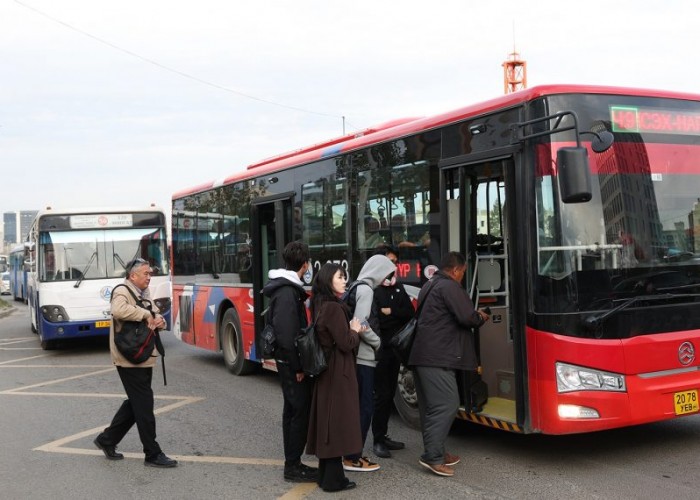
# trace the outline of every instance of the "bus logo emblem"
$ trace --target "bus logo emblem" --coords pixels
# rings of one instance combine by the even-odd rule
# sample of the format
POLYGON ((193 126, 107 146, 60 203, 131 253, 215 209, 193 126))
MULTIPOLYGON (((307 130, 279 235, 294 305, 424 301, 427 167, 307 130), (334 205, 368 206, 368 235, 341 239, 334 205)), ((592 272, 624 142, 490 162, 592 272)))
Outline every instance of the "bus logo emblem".
POLYGON ((108 301, 110 301, 111 297, 111 287, 109 286, 105 286, 100 289, 100 296, 103 300, 108 301))
POLYGON ((691 342, 685 342, 680 345, 678 352, 678 357, 679 361, 682 365, 686 366, 690 364, 694 361, 695 357, 694 347, 691 342))

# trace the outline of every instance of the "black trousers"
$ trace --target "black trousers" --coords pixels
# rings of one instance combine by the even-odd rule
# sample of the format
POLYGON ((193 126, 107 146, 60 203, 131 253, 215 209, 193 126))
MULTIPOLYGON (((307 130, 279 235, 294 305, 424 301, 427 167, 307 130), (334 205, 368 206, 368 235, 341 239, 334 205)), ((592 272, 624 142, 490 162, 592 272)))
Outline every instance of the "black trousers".
POLYGON ((382 345, 377 354, 377 364, 375 369, 374 384, 374 412, 372 420, 372 430, 374 443, 382 441, 388 432, 388 424, 391 413, 393 409, 393 398, 396 391, 401 362, 392 349, 382 345))
POLYGON ((283 407, 282 423, 285 465, 295 465, 300 463, 307 439, 309 415, 313 389, 313 382, 309 377, 305 377, 301 382, 297 382, 295 372, 290 369, 289 365, 278 362, 277 367, 284 400, 283 407))
POLYGON ((127 368, 118 366, 117 370, 128 398, 123 403, 113 418, 111 423, 98 438, 101 443, 108 446, 116 446, 123 438, 135 423, 136 424, 146 459, 154 458, 162 451, 156 440, 156 424, 154 412, 154 395, 151 387, 153 368, 127 368))
POLYGON ((348 481, 344 473, 341 456, 333 458, 319 459, 319 474, 318 485, 325 491, 336 491, 344 488, 348 481))

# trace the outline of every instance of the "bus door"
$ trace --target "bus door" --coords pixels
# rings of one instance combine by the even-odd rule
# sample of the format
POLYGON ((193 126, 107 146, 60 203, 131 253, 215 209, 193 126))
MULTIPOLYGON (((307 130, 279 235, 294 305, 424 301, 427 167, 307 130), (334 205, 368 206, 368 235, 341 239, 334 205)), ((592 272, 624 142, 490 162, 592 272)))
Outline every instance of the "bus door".
POLYGON ((464 285, 477 308, 490 307, 491 320, 475 331, 477 354, 481 368, 475 373, 462 373, 459 381, 462 403, 465 409, 464 418, 477 421, 474 415, 487 416, 505 422, 516 422, 514 349, 511 316, 510 284, 506 200, 506 184, 513 171, 513 162, 511 157, 441 167, 441 212, 443 216, 441 241, 447 242, 442 252, 458 251, 467 257, 468 267, 464 285))
MULTIPOLYGON (((268 273, 270 269, 283 268, 282 251, 284 247, 292 239, 293 209, 291 194, 273 199, 266 198, 253 203, 251 236, 253 241, 253 262, 257 263, 253 268, 253 291, 261 290, 268 280, 268 273)), ((256 352, 261 352, 258 334, 264 328, 264 319, 261 314, 268 305, 269 299, 256 291, 253 298, 255 310, 256 352)))

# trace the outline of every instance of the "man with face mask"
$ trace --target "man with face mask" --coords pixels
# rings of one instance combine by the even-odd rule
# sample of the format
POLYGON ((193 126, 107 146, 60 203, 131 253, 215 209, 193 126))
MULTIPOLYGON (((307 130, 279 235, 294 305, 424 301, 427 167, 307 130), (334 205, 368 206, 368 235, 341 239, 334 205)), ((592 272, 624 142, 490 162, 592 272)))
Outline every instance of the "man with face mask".
MULTIPOLYGON (((393 407, 393 397, 396 390, 401 362, 389 345, 389 340, 397 332, 412 318, 415 312, 411 301, 403 285, 396 282, 396 277, 393 273, 374 291, 374 302, 379 318, 381 345, 377 353, 377 365, 375 369, 374 390, 374 412, 372 420, 372 430, 374 438, 373 452, 377 457, 391 458, 391 450, 399 450, 405 447, 404 443, 390 439, 387 434, 389 418, 393 407)), ((398 260, 398 252, 393 247, 386 245, 377 249, 376 254, 386 255, 395 265, 398 260)))

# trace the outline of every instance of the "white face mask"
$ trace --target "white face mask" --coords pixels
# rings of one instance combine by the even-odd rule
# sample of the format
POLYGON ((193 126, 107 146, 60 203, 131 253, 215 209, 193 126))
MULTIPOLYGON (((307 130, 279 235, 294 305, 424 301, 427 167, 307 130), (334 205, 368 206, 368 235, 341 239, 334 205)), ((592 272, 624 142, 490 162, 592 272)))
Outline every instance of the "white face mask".
POLYGON ((383 282, 383 286, 390 287, 395 285, 396 283, 396 277, 395 275, 390 278, 385 279, 383 282))

